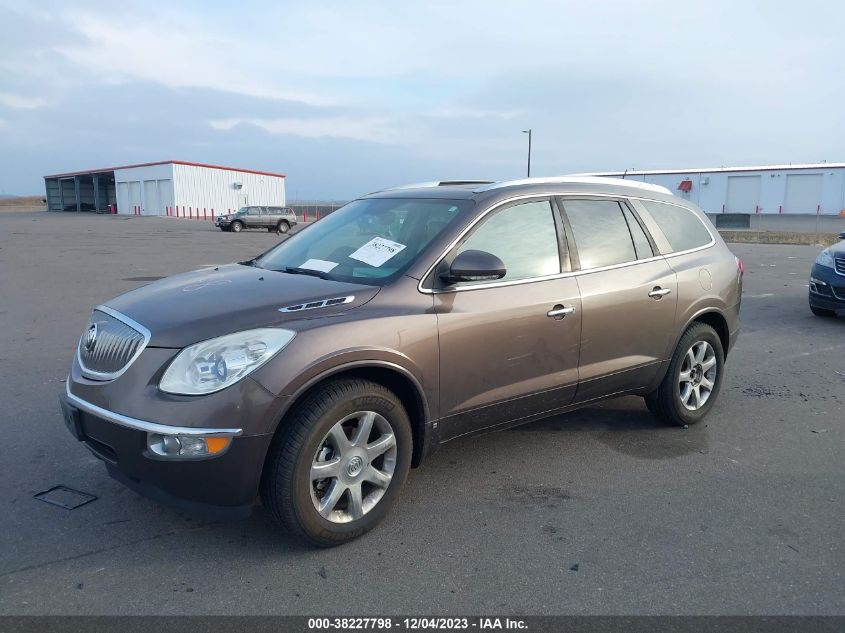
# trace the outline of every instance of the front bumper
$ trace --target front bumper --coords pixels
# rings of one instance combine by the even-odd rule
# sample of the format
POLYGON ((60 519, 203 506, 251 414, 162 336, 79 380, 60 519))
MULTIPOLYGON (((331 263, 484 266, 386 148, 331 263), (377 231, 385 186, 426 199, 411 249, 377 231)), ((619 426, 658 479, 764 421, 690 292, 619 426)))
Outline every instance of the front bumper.
POLYGON ((845 275, 840 275, 831 268, 814 264, 809 284, 809 304, 815 307, 832 310, 845 310, 845 275))
POLYGON ((206 428, 173 426, 141 420, 110 411, 89 402, 71 393, 69 380, 60 400, 66 424, 73 435, 106 464, 109 474, 139 493, 189 512, 216 518, 241 518, 250 514, 256 498, 264 459, 273 433, 244 436, 240 428, 206 428), (162 459, 150 453, 146 446, 149 433, 178 435, 233 436, 230 447, 222 454, 201 459, 185 460, 162 459))

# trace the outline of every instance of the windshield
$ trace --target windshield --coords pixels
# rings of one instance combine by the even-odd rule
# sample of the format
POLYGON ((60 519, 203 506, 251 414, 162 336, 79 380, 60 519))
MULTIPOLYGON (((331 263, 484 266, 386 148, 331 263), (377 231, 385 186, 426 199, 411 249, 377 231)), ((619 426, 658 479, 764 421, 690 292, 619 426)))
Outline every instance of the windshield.
POLYGON ((363 199, 354 201, 322 219, 263 255, 255 262, 259 266, 272 270, 292 272, 316 271, 321 276, 333 280, 380 284, 401 274, 416 258, 419 253, 452 222, 459 213, 474 203, 470 200, 414 199, 363 199))
POLYGON ((241 208, 237 210, 235 214, 237 215, 241 215, 246 214, 248 208, 246 207, 241 207, 241 208))

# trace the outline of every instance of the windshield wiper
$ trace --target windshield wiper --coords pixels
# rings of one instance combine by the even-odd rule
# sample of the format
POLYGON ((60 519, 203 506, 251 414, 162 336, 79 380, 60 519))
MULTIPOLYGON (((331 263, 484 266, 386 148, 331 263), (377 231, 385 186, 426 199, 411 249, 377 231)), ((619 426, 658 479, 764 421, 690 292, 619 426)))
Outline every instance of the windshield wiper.
POLYGON ((283 271, 290 274, 302 274, 315 276, 327 280, 331 280, 331 278, 328 274, 321 271, 306 268, 286 266, 283 271))

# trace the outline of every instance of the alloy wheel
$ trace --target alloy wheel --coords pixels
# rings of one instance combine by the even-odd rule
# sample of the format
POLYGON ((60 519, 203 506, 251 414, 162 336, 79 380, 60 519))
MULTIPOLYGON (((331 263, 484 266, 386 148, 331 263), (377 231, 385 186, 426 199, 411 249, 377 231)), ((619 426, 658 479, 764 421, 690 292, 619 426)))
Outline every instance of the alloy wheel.
POLYGON ((359 519, 374 508, 383 497, 389 486, 396 468, 397 456, 396 440, 392 427, 385 417, 372 411, 359 411, 344 417, 333 426, 321 441, 313 459, 310 470, 310 492, 314 507, 322 517, 334 523, 345 523, 359 519))
POLYGON ((685 408, 691 411, 695 411, 703 407, 710 397, 715 387, 717 375, 717 362, 715 350, 708 341, 697 341, 688 350, 684 358, 678 380, 678 391, 681 402, 685 408))

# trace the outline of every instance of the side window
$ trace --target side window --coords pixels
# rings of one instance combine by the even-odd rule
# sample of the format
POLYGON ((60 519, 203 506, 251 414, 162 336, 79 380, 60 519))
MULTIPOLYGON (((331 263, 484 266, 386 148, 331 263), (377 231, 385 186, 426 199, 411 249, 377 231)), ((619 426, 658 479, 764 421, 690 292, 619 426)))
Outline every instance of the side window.
POLYGON ((711 242, 712 236, 703 223, 693 211, 675 205, 646 200, 640 200, 644 205, 664 234, 674 252, 682 251, 706 245, 711 242))
MULTIPOLYGON (((481 250, 494 254, 502 260, 507 270, 505 277, 498 281, 507 281, 531 278, 561 273, 560 254, 556 227, 550 201, 544 200, 517 204, 496 212, 482 220, 465 241, 454 251, 453 256, 467 250, 481 250)), ((475 284, 480 282, 465 282, 475 284)))
POLYGON ((247 210, 247 215, 249 216, 253 216, 258 215, 258 208, 256 207, 248 207, 247 210))
POLYGON ((637 257, 631 231, 622 208, 616 200, 586 200, 564 199, 563 206, 567 217, 572 228, 573 236, 577 249, 581 269, 585 270, 635 261, 637 257))
POLYGON ((639 223, 637 219, 628 207, 623 204, 622 208, 631 233, 638 259, 644 259, 652 257, 654 253, 650 243, 642 227, 639 223))

